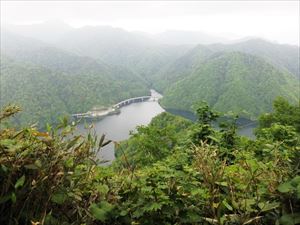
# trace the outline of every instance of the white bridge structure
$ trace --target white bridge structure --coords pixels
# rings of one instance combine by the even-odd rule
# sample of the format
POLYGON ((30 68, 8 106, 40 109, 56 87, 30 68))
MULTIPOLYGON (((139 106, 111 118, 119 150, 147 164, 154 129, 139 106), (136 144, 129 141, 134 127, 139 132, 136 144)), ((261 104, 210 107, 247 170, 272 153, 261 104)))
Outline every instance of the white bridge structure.
POLYGON ((152 96, 142 96, 140 97, 136 97, 124 100, 114 105, 114 106, 112 107, 117 109, 122 107, 123 106, 129 105, 129 104, 137 102, 141 102, 146 101, 150 99, 151 99, 152 96))
POLYGON ((139 97, 136 97, 127 99, 120 102, 114 105, 107 110, 103 111, 104 112, 98 111, 91 111, 84 113, 71 114, 73 115, 71 116, 77 119, 80 118, 84 118, 88 119, 93 118, 97 118, 112 114, 118 112, 118 109, 124 106, 128 105, 132 103, 148 101, 156 101, 160 98, 159 97, 151 96, 143 96, 139 97))

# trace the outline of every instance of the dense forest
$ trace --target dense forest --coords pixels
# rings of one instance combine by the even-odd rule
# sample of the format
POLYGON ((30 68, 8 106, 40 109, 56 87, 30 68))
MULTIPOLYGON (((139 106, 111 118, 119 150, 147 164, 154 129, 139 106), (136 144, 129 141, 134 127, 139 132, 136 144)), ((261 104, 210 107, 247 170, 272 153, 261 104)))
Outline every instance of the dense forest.
POLYGON ((295 103, 298 99, 299 91, 299 80, 289 73, 284 71, 280 71, 260 58, 247 54, 236 52, 224 53, 216 54, 211 57, 205 62, 193 70, 191 74, 180 80, 173 85, 169 86, 164 93, 164 97, 161 102, 164 107, 184 110, 191 109, 195 102, 200 98, 208 102, 214 109, 225 112, 233 111, 244 117, 255 118, 262 113, 271 111, 272 101, 278 96, 283 96, 295 103), (182 96, 188 96, 188 98, 182 98, 182 96))
MULTIPOLYGON (((273 112, 264 114, 259 117, 259 126, 256 130, 256 139, 252 140, 237 135, 236 117, 229 118, 225 123, 220 124, 220 129, 214 129, 211 123, 223 114, 213 110, 204 102, 199 102, 196 112, 198 120, 194 122, 164 112, 153 119, 149 125, 139 127, 128 140, 120 143, 115 142, 117 158, 111 166, 99 166, 99 160, 94 155, 112 141, 103 136, 95 137, 91 126, 87 136, 75 135, 76 124, 70 125, 67 119, 63 119, 57 127, 48 126, 47 132, 41 132, 34 126, 29 125, 23 128, 8 127, 0 129, 0 206, 0 224, 150 224, 245 224, 275 224, 292 225, 300 223, 300 148, 300 104, 290 104, 285 98, 277 98, 273 104, 273 112)), ((1 122, 6 123, 20 110, 18 106, 11 106, 4 109, 0 115, 1 122)))
POLYGON ((300 225, 300 51, 300 1, 192 1, 177 0, 133 1, 15 1, 0 1, 1 20, 0 45, 0 225, 300 225))
POLYGON ((256 120, 261 113, 270 112, 272 107, 272 101, 279 96, 285 97, 292 103, 296 103, 299 98, 299 67, 298 58, 299 46, 283 45, 259 39, 240 40, 235 43, 215 44, 221 40, 198 33, 179 32, 167 32, 157 36, 150 36, 107 26, 89 26, 76 29, 57 22, 54 26, 48 23, 41 25, 18 26, 1 32, 1 97, 0 106, 3 107, 11 103, 16 103, 22 108, 22 112, 14 119, 14 123, 20 125, 36 122, 43 126, 46 122, 54 123, 59 116, 85 112, 97 106, 109 106, 119 101, 129 98, 149 94, 149 89, 153 88, 162 93, 164 97, 160 102, 165 109, 191 111, 199 99, 207 101, 212 108, 225 113, 231 111, 244 117, 256 120), (197 46, 194 40, 202 41, 197 46))
POLYGON ((16 35, 7 34, 2 50, 1 61, 1 94, 0 105, 4 106, 10 103, 17 103, 23 110, 19 117, 15 119, 20 124, 24 124, 30 122, 39 122, 41 125, 47 122, 53 123, 59 116, 75 113, 85 112, 97 106, 108 106, 127 98, 138 96, 149 95, 149 90, 145 81, 137 74, 125 68, 114 66, 113 67, 89 58, 77 56, 64 51, 30 39, 25 39, 16 35), (14 44, 21 43, 22 48, 14 44))
POLYGON ((41 36, 41 27, 22 28, 22 33, 7 31, 2 32, 1 60, 0 105, 2 109, 0 116, 0 224, 64 225, 101 224, 189 224, 222 225, 271 224, 294 225, 300 223, 300 119, 298 46, 282 45, 258 39, 245 40, 234 43, 216 44, 203 39, 203 43, 197 45, 193 42, 200 34, 188 34, 190 43, 185 43, 187 33, 167 32, 156 38, 111 27, 86 27, 75 29, 62 25, 59 32, 41 36), (87 111, 97 106, 110 106, 119 101, 136 96, 148 95, 152 87, 163 94, 160 104, 166 109, 192 111, 198 118, 194 121, 165 112, 155 117, 148 126, 138 126, 129 139, 121 142, 110 140, 104 135, 97 136, 93 125, 87 126, 86 135, 80 135, 77 129, 77 121, 70 121, 70 114, 87 111), (237 134, 238 118, 248 118, 258 121, 254 140, 237 134), (104 167, 98 153, 109 144, 115 146, 116 160, 104 167))

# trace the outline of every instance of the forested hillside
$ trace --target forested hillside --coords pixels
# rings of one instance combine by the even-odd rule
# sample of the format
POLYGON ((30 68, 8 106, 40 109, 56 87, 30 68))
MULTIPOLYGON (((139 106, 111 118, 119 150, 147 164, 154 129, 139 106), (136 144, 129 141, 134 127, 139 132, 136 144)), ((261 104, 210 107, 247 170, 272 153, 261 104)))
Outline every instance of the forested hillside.
POLYGON ((127 98, 149 94, 149 89, 146 83, 142 77, 125 68, 106 64, 87 57, 83 57, 72 54, 56 48, 50 45, 29 38, 25 38, 10 33, 2 34, 3 39, 1 50, 1 108, 9 103, 19 103, 24 111, 18 118, 18 122, 22 123, 27 122, 40 122, 40 124, 57 121, 58 115, 85 112, 96 106, 108 106, 122 100, 127 98))
POLYGON ((300 225, 300 80, 299 11, 300 1, 232 0, 219 1, 169 0, 142 1, 122 0, 18 1, 0 0, 1 21, 0 48, 0 225, 300 225))
POLYGON ((260 39, 249 39, 251 40, 242 41, 235 44, 230 44, 226 45, 222 44, 215 44, 208 46, 216 51, 238 51, 258 56, 263 58, 270 63, 278 68, 282 69, 287 70, 300 79, 300 75, 299 51, 299 46, 288 45, 275 43, 260 39))
POLYGON ((2 55, 1 66, 1 100, 0 105, 2 107, 10 103, 17 103, 24 110, 17 119, 22 125, 26 122, 40 122, 40 125, 45 125, 45 122, 56 122, 59 115, 82 112, 86 112, 96 106, 109 106, 117 102, 130 97, 148 94, 148 89, 145 84, 130 73, 126 75, 124 70, 114 71, 117 74, 113 74, 111 70, 101 70, 91 67, 83 67, 79 70, 73 73, 53 71, 43 67, 28 63, 24 63, 16 62, 2 55), (117 72, 120 72, 119 77, 117 72))
MULTIPOLYGON (((64 120, 57 128, 48 127, 47 132, 41 132, 33 127, 0 129, 0 175, 1 181, 0 222, 6 224, 22 223, 27 224, 98 224, 201 224, 205 225, 220 224, 262 224, 297 225, 300 221, 300 211, 299 136, 299 119, 300 105, 291 105, 284 99, 280 98, 274 102, 274 113, 262 115, 260 126, 256 133, 257 140, 251 140, 237 135, 235 118, 220 126, 221 130, 215 130, 211 124, 218 116, 217 112, 213 111, 204 103, 197 108, 198 120, 194 123, 167 113, 160 114, 146 127, 139 127, 128 141, 117 143, 117 159, 112 166, 98 166, 95 149, 99 149, 111 142, 104 137, 93 137, 93 130, 87 131, 89 136, 74 135, 76 127, 64 120)), ((0 119, 3 122, 18 111, 18 107, 10 107, 1 112, 0 119)))
POLYGON ((129 32, 119 28, 97 26, 95 27, 84 27, 70 32, 58 41, 57 41, 56 46, 83 56, 87 56, 107 63, 113 65, 124 66, 138 73, 147 79, 160 70, 161 67, 170 62, 171 62, 186 52, 191 46, 185 45, 180 46, 162 44, 150 36, 142 35, 143 34, 129 32))
POLYGON ((299 97, 299 81, 290 73, 280 70, 258 57, 237 52, 230 53, 216 53, 210 59, 203 63, 200 60, 199 66, 192 71, 191 74, 170 86, 164 93, 164 97, 161 102, 164 107, 169 108, 188 110, 200 99, 207 101, 212 107, 220 111, 225 112, 232 111, 246 117, 254 118, 262 113, 271 111, 271 102, 278 96, 283 96, 293 102, 297 101, 299 97))
POLYGON ((154 87, 160 91, 163 92, 171 85, 180 80, 185 78, 190 75, 191 72, 202 63, 206 61, 214 52, 207 47, 203 45, 198 45, 198 46, 188 51, 183 55, 170 63, 167 64, 158 71, 151 79, 154 87))
MULTIPOLYGON (((19 85, 17 77, 22 75, 24 68, 24 78, 28 78, 28 71, 48 71, 43 74, 33 76, 43 76, 36 81, 27 82, 29 86, 24 88, 24 96, 31 90, 38 90, 45 86, 44 81, 52 80, 51 85, 55 92, 48 93, 51 97, 43 100, 42 105, 51 104, 55 105, 57 101, 50 101, 57 98, 64 102, 61 113, 70 113, 86 111, 97 105, 109 105, 126 98, 148 94, 149 88, 154 88, 165 95, 161 104, 166 108, 179 109, 190 111, 196 100, 201 99, 208 101, 213 107, 223 112, 232 111, 247 117, 255 118, 259 114, 270 110, 272 100, 277 96, 281 95, 294 102, 299 96, 297 89, 299 72, 298 54, 299 46, 281 45, 257 39, 238 42, 234 44, 182 45, 178 43, 166 44, 166 38, 170 40, 177 35, 185 37, 184 33, 176 33, 164 34, 163 42, 159 37, 133 32, 129 32, 122 29, 102 26, 75 28, 67 27, 63 24, 58 24, 60 29, 54 34, 55 40, 50 43, 46 37, 37 35, 42 26, 24 27, 20 26, 18 32, 27 35, 25 37, 6 30, 1 34, 2 41, 1 54, 15 62, 2 69, 3 77, 2 85, 5 90, 6 83, 16 79, 15 86, 19 85), (48 73, 56 74, 50 80, 48 73), (34 39, 29 36, 32 28, 32 36, 41 40, 34 39)), ((28 108, 23 111, 34 112, 34 108, 44 109, 45 107, 35 107, 29 98, 22 97, 19 101, 28 108)), ((1 104, 7 104, 12 98, 7 88, 1 104)), ((195 33, 191 36, 195 43, 198 37, 195 33)), ((42 113, 43 116, 53 111, 48 109, 42 113)), ((2 60, 4 65, 8 60, 2 60)), ((36 115, 35 120, 40 117, 36 115)))
POLYGON ((193 70, 207 60, 213 55, 222 52, 239 52, 253 55, 263 59, 278 69, 293 74, 296 78, 300 79, 299 70, 299 47, 290 45, 282 45, 273 43, 260 39, 252 39, 243 41, 233 44, 221 44, 199 45, 189 50, 184 54, 175 60, 161 68, 153 77, 153 83, 156 88, 161 91, 164 92, 167 87, 176 82, 190 75, 193 70))

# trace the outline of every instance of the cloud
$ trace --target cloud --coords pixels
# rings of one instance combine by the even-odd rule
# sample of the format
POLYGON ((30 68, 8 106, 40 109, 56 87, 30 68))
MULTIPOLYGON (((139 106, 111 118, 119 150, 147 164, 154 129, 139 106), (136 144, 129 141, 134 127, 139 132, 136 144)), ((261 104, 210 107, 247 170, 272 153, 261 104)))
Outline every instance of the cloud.
POLYGON ((232 33, 239 37, 248 36, 257 36, 281 42, 297 44, 299 39, 299 1, 213 1, 185 2, 175 1, 176 2, 167 1, 101 1, 1 1, 1 22, 20 24, 51 20, 57 19, 62 20, 76 27, 87 25, 110 25, 120 27, 129 30, 137 30, 154 33, 166 30, 194 30, 211 33, 232 33))

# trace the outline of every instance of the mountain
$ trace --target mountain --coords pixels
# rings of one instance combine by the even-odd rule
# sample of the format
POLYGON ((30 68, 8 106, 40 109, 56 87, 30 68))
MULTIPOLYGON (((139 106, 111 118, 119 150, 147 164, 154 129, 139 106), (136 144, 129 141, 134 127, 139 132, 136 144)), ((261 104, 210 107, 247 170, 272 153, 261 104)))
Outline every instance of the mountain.
POLYGON ((107 70, 99 72, 95 70, 83 70, 78 73, 69 73, 54 71, 44 67, 24 62, 22 63, 12 60, 2 54, 1 59, 1 98, 0 105, 1 107, 10 103, 15 103, 21 106, 24 111, 18 120, 21 124, 29 122, 40 122, 41 125, 47 122, 53 122, 57 120, 58 115, 68 114, 81 112, 85 112, 96 106, 108 106, 127 98, 148 94, 148 88, 139 80, 133 78, 125 80, 113 74, 113 71, 107 70))
POLYGON ((44 43, 29 38, 25 38, 11 33, 2 34, 3 39, 1 51, 1 106, 13 102, 17 102, 24 108, 24 112, 21 117, 21 123, 33 120, 43 122, 56 120, 58 114, 84 112, 89 110, 95 106, 107 106, 128 98, 148 94, 149 90, 145 81, 138 75, 124 67, 112 66, 90 58, 78 56, 56 48, 44 43))
POLYGON ((156 45, 155 41, 149 38, 147 38, 141 35, 131 33, 119 28, 115 28, 107 26, 87 26, 85 27, 79 28, 72 31, 67 34, 56 43, 56 47, 57 46, 62 49, 84 56, 86 56, 112 64, 125 65, 134 55, 139 54, 147 49, 156 45))
POLYGON ((300 79, 299 68, 299 47, 290 45, 284 45, 273 43, 260 39, 253 39, 231 44, 221 44, 203 45, 199 45, 185 52, 186 53, 162 67, 157 73, 152 76, 152 83, 155 88, 162 92, 172 84, 186 77, 197 67, 202 63, 209 60, 212 55, 222 52, 240 52, 263 58, 263 59, 277 68, 293 74, 295 77, 300 79))
POLYGON ((145 78, 151 85, 155 86, 154 82, 157 82, 154 78, 155 74, 157 74, 162 68, 178 59, 190 49, 190 46, 184 46, 186 45, 180 46, 161 45, 159 46, 151 47, 140 53, 134 57, 127 63, 127 67, 130 68, 141 76, 145 78))
POLYGON ((271 111, 272 101, 278 96, 283 96, 293 102, 297 101, 299 97, 299 81, 290 73, 279 69, 270 64, 263 59, 252 55, 238 52, 223 53, 219 52, 210 57, 210 59, 202 63, 184 78, 176 82, 164 91, 164 96, 161 103, 164 107, 187 110, 191 110, 192 105, 202 100, 207 101, 211 106, 217 110, 224 112, 232 111, 246 117, 254 118, 261 113, 271 111))
POLYGON ((59 92, 55 79, 57 75, 51 71, 45 68, 23 63, 17 63, 13 60, 1 54, 1 64, 0 68, 1 74, 0 90, 1 90, 0 106, 2 107, 10 103, 18 104, 22 109, 20 116, 16 117, 16 121, 18 124, 22 124, 26 122, 39 122, 43 123, 57 120, 58 115, 66 114, 68 110, 62 98, 57 93, 59 92))
POLYGON ((67 51, 83 56, 86 56, 110 64, 120 66, 124 66, 141 75, 147 80, 152 76, 159 71, 161 67, 173 61, 190 49, 192 46, 177 46, 162 44, 157 41, 149 35, 142 34, 137 32, 129 32, 123 29, 106 26, 88 26, 79 28, 70 32, 57 42, 56 46, 67 51))
POLYGON ((152 82, 154 87, 161 92, 165 92, 163 91, 172 84, 184 78, 190 74, 196 66, 203 62, 211 56, 214 52, 207 47, 203 45, 198 45, 198 46, 188 51, 183 55, 172 61, 161 68, 157 73, 152 76, 152 82))
MULTIPOLYGON (((254 117, 260 113, 270 110, 272 100, 278 95, 282 95, 293 101, 297 95, 296 90, 298 82, 298 55, 299 47, 295 46, 277 44, 258 39, 252 39, 241 42, 229 44, 190 45, 163 44, 152 36, 135 32, 129 32, 122 29, 105 26, 87 27, 73 29, 63 28, 55 43, 51 43, 15 34, 9 31, 1 32, 1 53, 12 61, 4 72, 13 76, 17 72, 31 73, 22 67, 27 66, 30 71, 40 71, 41 75, 56 80, 47 82, 57 89, 54 93, 65 104, 62 111, 69 113, 86 111, 97 105, 108 105, 130 97, 147 94, 150 86, 165 94, 162 103, 165 107, 190 110, 190 106, 200 99, 206 100, 217 109, 223 111, 231 110, 240 113, 244 110, 248 111, 247 116, 254 117), (12 65, 17 66, 14 70, 12 65), (230 80, 221 81, 226 78, 230 80), (274 90, 278 90, 277 94, 274 90)), ((26 80, 31 75, 25 75, 26 80)), ((6 78, 8 83, 10 78, 6 78)))
POLYGON ((238 51, 262 57, 270 63, 275 66, 281 69, 285 69, 294 75, 300 80, 299 54, 300 50, 299 46, 290 45, 273 43, 262 39, 249 39, 251 40, 242 41, 238 43, 230 44, 224 45, 226 44, 215 44, 208 46, 215 51, 238 51))
POLYGON ((94 67, 98 65, 98 69, 100 69, 100 63, 103 68, 108 67, 103 63, 97 62, 94 60, 87 57, 81 57, 69 52, 59 49, 54 46, 44 42, 34 39, 17 35, 10 32, 6 31, 1 34, 2 45, 1 48, 1 53, 12 58, 17 61, 22 62, 26 61, 36 65, 43 66, 52 70, 57 70, 63 72, 75 72, 89 66, 94 67))

